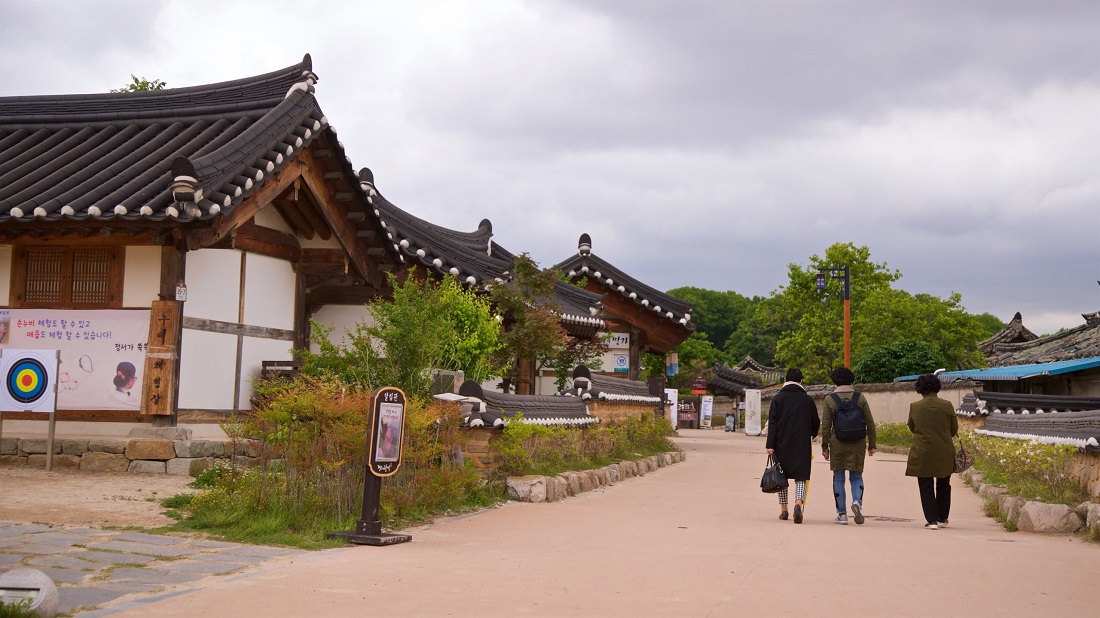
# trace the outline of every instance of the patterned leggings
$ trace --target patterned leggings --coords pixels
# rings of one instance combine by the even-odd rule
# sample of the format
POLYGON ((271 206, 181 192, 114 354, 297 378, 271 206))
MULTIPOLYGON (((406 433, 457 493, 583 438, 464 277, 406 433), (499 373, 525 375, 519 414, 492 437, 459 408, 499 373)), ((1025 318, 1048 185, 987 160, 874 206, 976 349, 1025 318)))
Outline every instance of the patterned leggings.
MULTIPOLYGON (((794 480, 795 494, 795 500, 804 502, 806 486, 806 480, 794 480)), ((777 493, 780 506, 788 505, 788 489, 784 489, 777 493)))

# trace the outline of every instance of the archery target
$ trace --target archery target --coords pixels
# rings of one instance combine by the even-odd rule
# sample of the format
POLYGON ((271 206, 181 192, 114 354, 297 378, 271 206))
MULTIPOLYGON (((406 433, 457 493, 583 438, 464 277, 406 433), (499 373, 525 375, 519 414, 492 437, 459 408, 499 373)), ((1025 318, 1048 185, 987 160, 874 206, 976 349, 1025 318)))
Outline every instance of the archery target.
POLYGON ((49 412, 55 410, 56 396, 57 351, 45 350, 21 350, 5 349, 0 354, 0 379, 4 380, 0 393, 0 411, 36 411, 49 412))

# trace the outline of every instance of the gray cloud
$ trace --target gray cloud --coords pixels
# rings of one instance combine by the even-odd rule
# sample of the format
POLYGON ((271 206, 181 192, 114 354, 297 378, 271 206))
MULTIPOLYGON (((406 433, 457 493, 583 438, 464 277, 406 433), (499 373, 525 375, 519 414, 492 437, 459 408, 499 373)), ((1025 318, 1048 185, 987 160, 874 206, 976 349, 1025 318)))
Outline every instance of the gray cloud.
POLYGON ((901 287, 913 293, 962 294, 965 307, 1006 319, 1021 310, 1030 329, 1043 332, 1081 323, 1080 314, 1100 307, 1100 3, 1061 1, 880 2, 636 1, 333 2, 244 1, 78 2, 0 0, 0 95, 101 91, 123 85, 131 72, 182 87, 268 72, 312 53, 321 103, 356 166, 370 166, 385 197, 422 218, 465 231, 490 218, 500 244, 549 266, 574 252, 579 234, 591 233, 596 253, 656 288, 690 285, 762 296, 786 283, 787 263, 804 264, 836 241, 870 246, 872 257, 902 271, 901 287))

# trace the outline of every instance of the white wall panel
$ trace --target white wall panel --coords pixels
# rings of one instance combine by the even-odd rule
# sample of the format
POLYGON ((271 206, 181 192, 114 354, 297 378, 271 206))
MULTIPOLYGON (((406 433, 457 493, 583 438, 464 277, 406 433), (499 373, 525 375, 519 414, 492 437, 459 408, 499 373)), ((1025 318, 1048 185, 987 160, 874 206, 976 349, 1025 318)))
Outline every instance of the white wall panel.
MULTIPOLYGON (((346 331, 354 331, 357 323, 374 324, 374 320, 368 313, 365 305, 325 305, 311 317, 319 322, 334 327, 333 331, 330 335, 331 341, 343 347, 347 342, 346 331)), ((318 352, 319 348, 315 344, 311 344, 312 352, 318 352)))
POLYGON ((293 330, 294 324, 295 274, 289 261, 257 254, 249 253, 244 256, 245 266, 244 318, 244 323, 248 325, 293 330))
POLYGON ((293 233, 290 227, 273 207, 264 207, 254 216, 254 221, 258 226, 265 227, 287 233, 293 233))
POLYGON ((259 377, 263 360, 290 360, 294 357, 291 352, 292 341, 285 341, 245 337, 242 344, 241 383, 239 405, 241 409, 251 409, 250 400, 254 381, 259 377))
MULTIPOLYGON (((186 329, 182 333, 180 369, 179 408, 184 409, 206 409, 225 410, 233 408, 237 342, 237 336, 186 329)), ((186 305, 190 303, 190 290, 186 305)))
POLYGON ((11 245, 0 246, 0 306, 10 306, 10 298, 11 276, 13 254, 11 245))
POLYGON ((134 307, 149 308, 152 302, 158 298, 160 283, 160 274, 162 249, 158 246, 127 246, 125 250, 125 270, 123 280, 123 307, 128 308, 134 307))
POLYGON ((239 318, 240 278, 240 267, 241 253, 235 250, 217 249, 204 249, 186 253, 186 282, 188 289, 187 300, 184 304, 184 316, 217 320, 237 323, 239 318))

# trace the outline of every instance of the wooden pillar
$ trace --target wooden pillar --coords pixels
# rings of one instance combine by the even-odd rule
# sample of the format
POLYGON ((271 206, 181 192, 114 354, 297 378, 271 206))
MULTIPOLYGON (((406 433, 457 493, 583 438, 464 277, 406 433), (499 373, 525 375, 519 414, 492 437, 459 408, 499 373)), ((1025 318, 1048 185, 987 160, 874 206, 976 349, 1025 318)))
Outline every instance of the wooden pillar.
POLYGON ((173 242, 162 247, 161 254, 161 268, 158 301, 154 301, 151 312, 150 331, 143 384, 142 415, 153 415, 152 422, 154 426, 175 427, 178 421, 178 404, 180 376, 179 350, 182 339, 183 303, 175 300, 177 283, 186 281, 186 244, 181 233, 173 236, 173 242))
POLYGON ((530 395, 534 393, 534 361, 521 359, 518 363, 516 382, 516 394, 530 395))

